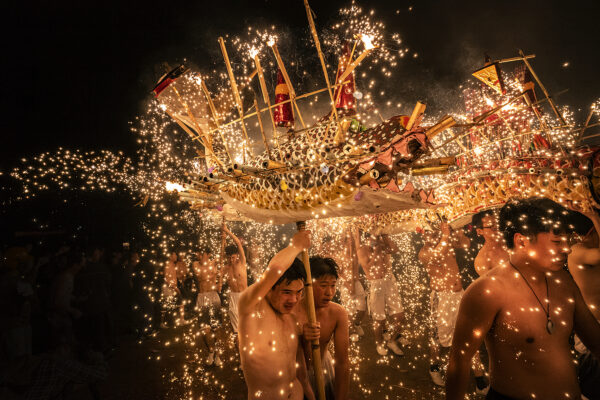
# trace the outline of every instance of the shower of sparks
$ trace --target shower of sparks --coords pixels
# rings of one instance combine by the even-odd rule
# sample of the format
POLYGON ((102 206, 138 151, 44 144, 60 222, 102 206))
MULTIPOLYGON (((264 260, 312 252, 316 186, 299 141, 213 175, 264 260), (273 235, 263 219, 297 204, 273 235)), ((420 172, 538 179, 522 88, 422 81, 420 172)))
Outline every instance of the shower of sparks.
MULTIPOLYGON (((131 128, 140 146, 134 160, 120 152, 67 150, 62 149, 26 159, 9 173, 22 187, 17 197, 4 201, 4 205, 28 199, 52 190, 125 191, 146 211, 142 225, 151 245, 140 253, 155 268, 155 284, 147 287, 148 295, 153 301, 160 301, 159 275, 172 251, 184 254, 185 276, 192 276, 191 265, 197 250, 206 246, 219 250, 223 215, 220 209, 223 205, 214 193, 209 191, 190 208, 185 201, 185 194, 198 189, 197 180, 210 174, 216 166, 198 141, 172 122, 166 113, 170 107, 152 99, 145 115, 135 120, 131 128)), ((436 222, 438 214, 454 217, 461 216, 466 199, 455 199, 457 183, 475 178, 486 171, 510 167, 514 159, 524 160, 536 169, 540 160, 556 160, 579 155, 576 145, 578 134, 573 112, 566 106, 559 109, 567 124, 562 124, 545 103, 529 106, 522 100, 510 102, 525 90, 521 81, 507 68, 503 75, 507 93, 501 95, 475 81, 463 84, 464 108, 449 110, 462 125, 473 123, 474 118, 495 107, 507 104, 481 124, 465 129, 451 128, 434 138, 429 158, 455 156, 458 164, 445 175, 415 176, 403 173, 402 179, 422 187, 435 188, 440 208, 409 210, 394 215, 328 219, 325 210, 314 209, 315 220, 308 225, 314 231, 312 255, 324 254, 323 239, 326 235, 335 243, 343 243, 343 235, 354 225, 366 230, 389 221, 398 225, 413 222, 420 226, 436 222), (556 146, 544 146, 540 137, 556 146)), ((402 103, 392 102, 386 88, 401 59, 411 54, 397 33, 388 34, 383 23, 374 21, 375 12, 365 10, 353 1, 349 7, 340 10, 340 20, 321 33, 330 71, 335 67, 343 41, 362 41, 362 50, 374 50, 357 70, 358 118, 364 126, 374 126, 383 120, 379 110, 400 107, 402 103)), ((428 348, 417 344, 427 341, 429 326, 420 315, 427 314, 429 289, 425 271, 416 258, 417 248, 413 226, 391 237, 401 250, 394 258, 394 272, 402 288, 402 301, 407 315, 404 330, 409 341, 415 343, 414 356, 403 361, 402 368, 413 370, 427 362, 428 348)), ((289 41, 272 26, 265 29, 248 28, 245 36, 227 38, 233 68, 245 103, 253 99, 251 75, 255 68, 254 58, 258 57, 263 64, 270 93, 274 92, 276 61, 270 48, 289 41)), ((182 344, 186 349, 182 369, 167 374, 169 381, 184 385, 186 392, 181 398, 195 398, 194 388, 199 384, 215 388, 222 399, 228 398, 228 389, 215 376, 214 370, 203 365, 207 352, 199 343, 200 327, 195 319, 162 345, 182 344)), ((292 233, 291 228, 241 221, 228 223, 244 242, 250 267, 249 274, 253 280, 259 279, 265 266, 277 250, 288 243, 292 233)), ((226 73, 222 71, 201 75, 192 72, 182 77, 189 90, 201 91, 201 85, 206 84, 215 96, 218 120, 223 123, 239 117, 226 73)), ((235 162, 241 165, 246 157, 240 122, 217 128, 214 120, 198 121, 210 135, 215 147, 227 145, 235 162)), ((364 394, 369 395, 391 385, 404 386, 403 381, 386 375, 384 383, 361 381, 366 354, 361 341, 351 342, 351 378, 364 394)), ((315 89, 315 55, 284 60, 289 64, 291 79, 298 93, 315 89)), ((227 369, 237 369, 239 362, 234 335, 225 323, 219 330, 218 353, 229 357, 223 360, 227 369)), ((327 96, 322 93, 307 98, 299 107, 314 123, 329 107, 327 96)), ((560 182, 548 173, 534 178, 530 191, 520 195, 546 195, 560 182)), ((248 146, 255 155, 263 149, 258 124, 256 118, 245 120, 250 135, 248 146)), ((390 356, 376 360, 378 364, 401 368, 390 356)), ((591 112, 599 118, 600 99, 592 105, 591 112)), ((340 290, 341 303, 348 303, 347 291, 340 290)), ((342 274, 338 288, 347 284, 348 277, 342 274)), ((337 161, 328 160, 322 167, 333 168, 337 161)), ((426 116, 425 124, 434 122, 436 116, 426 116)), ((222 253, 214 251, 216 261, 221 262, 222 253)), ((273 131, 270 135, 269 144, 274 147, 273 131)), ((489 203, 494 205, 494 199, 482 199, 489 203)), ((192 109, 202 105, 188 104, 192 109)), ((301 54, 290 49, 289 54, 301 54)), ((227 308, 220 311, 227 316, 227 308)), ((568 201, 557 196, 557 201, 568 201)))

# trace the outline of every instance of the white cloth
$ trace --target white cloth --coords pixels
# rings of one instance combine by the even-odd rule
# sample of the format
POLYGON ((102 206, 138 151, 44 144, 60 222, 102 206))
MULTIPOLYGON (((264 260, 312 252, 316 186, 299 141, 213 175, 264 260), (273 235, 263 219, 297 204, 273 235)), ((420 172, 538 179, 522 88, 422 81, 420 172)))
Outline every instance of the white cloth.
POLYGON ((371 280, 369 282, 369 286, 368 305, 370 314, 374 320, 382 321, 386 319, 386 315, 395 315, 403 312, 403 308, 400 293, 400 287, 394 275, 389 275, 384 278, 371 280))
POLYGON ((238 331, 238 325, 239 317, 238 305, 241 292, 230 292, 228 296, 228 300, 229 306, 228 313, 233 330, 236 332, 238 331))
POLYGON ((198 293, 196 301, 196 309, 199 313, 198 317, 198 321, 201 327, 209 327, 215 330, 220 324, 220 311, 221 303, 219 295, 216 291, 211 291, 198 293))
MULTIPOLYGON (((335 388, 334 384, 335 380, 335 371, 333 359, 328 349, 326 349, 322 357, 321 363, 323 367, 323 371, 324 385, 325 390, 326 400, 335 400, 334 392, 335 388)), ((309 379, 311 385, 313 389, 313 392, 316 396, 318 392, 312 361, 307 367, 309 379)))
POLYGON ((220 297, 216 291, 211 291, 207 292, 202 292, 198 294, 196 301, 196 308, 201 309, 204 307, 214 307, 219 308, 221 305, 220 297))
POLYGON ((443 347, 451 347, 453 335, 458 314, 459 307, 464 291, 461 290, 457 292, 449 291, 442 292, 432 291, 430 296, 431 316, 432 320, 435 324, 436 334, 434 340, 443 347))
POLYGON ((341 299, 347 310, 349 315, 354 315, 358 311, 364 311, 367 309, 366 294, 363 286, 359 280, 354 280, 354 294, 351 294, 349 289, 345 286, 341 286, 340 293, 341 291, 341 299))
POLYGON ((177 290, 165 284, 162 286, 161 297, 161 301, 164 308, 168 310, 176 308, 178 301, 178 294, 177 290))

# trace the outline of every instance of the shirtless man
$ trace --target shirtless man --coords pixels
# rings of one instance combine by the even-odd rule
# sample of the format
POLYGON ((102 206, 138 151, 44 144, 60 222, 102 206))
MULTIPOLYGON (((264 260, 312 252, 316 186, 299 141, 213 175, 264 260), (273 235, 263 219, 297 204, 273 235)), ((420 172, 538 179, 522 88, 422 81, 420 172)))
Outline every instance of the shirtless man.
POLYGON ((600 355, 600 326, 586 305, 580 292, 570 275, 563 270, 569 251, 566 234, 569 230, 566 209, 549 199, 534 198, 506 203, 500 212, 499 225, 510 253, 510 265, 494 268, 474 282, 466 291, 461 302, 450 355, 446 386, 446 399, 464 399, 468 381, 471 358, 484 339, 489 354, 491 386, 486 399, 580 399, 580 391, 569 342, 570 336, 574 330, 582 341, 596 356, 600 355))
POLYGON ((383 356, 387 355, 389 347, 396 355, 404 355, 398 343, 401 338, 401 322, 405 319, 400 294, 400 288, 392 269, 391 254, 398 252, 398 248, 387 235, 371 236, 369 240, 369 245, 361 245, 358 230, 355 230, 353 234, 359 262, 365 272, 369 285, 368 304, 370 313, 375 323, 375 335, 377 353, 383 356), (386 327, 386 317, 388 317, 388 328, 390 336, 389 340, 384 339, 384 331, 386 327))
POLYGON ((197 252, 197 260, 193 262, 192 267, 198 290, 195 309, 199 314, 199 321, 201 332, 201 337, 208 350, 209 354, 206 360, 206 365, 212 365, 221 366, 222 364, 218 353, 215 354, 215 330, 220 325, 219 320, 221 303, 219 295, 222 286, 220 274, 217 265, 211 257, 211 248, 205 248, 197 252))
MULTIPOLYGON (((332 258, 310 257, 310 263, 311 273, 313 281, 313 294, 317 319, 320 329, 314 330, 308 322, 306 311, 306 297, 297 306, 295 312, 299 321, 304 325, 305 354, 308 368, 312 371, 312 363, 311 340, 319 339, 325 382, 326 399, 347 400, 349 393, 349 369, 348 348, 349 344, 348 315, 344 307, 331 301, 336 291, 336 285, 338 278, 337 265, 332 258), (327 349, 332 338, 334 343, 334 360, 327 349)), ((313 379, 313 392, 317 391, 313 379)), ((314 373, 308 373, 312 380, 314 373)))
MULTIPOLYGON (((423 236, 424 245, 418 254, 418 258, 425 268, 429 276, 431 289, 430 303, 432 320, 435 326, 433 336, 430 342, 430 366, 429 373, 434 383, 439 386, 444 386, 441 369, 440 347, 449 348, 451 344, 460 302, 464 293, 455 254, 455 248, 460 245, 457 235, 452 234, 449 224, 441 220, 439 231, 426 230, 423 236)), ((472 364, 476 379, 476 389, 478 394, 486 394, 488 385, 484 377, 484 370, 477 351, 476 362, 472 364)))
POLYGON ((167 327, 166 320, 166 314, 176 309, 179 309, 179 318, 176 318, 176 324, 177 324, 184 319, 184 306, 181 292, 178 286, 178 275, 177 271, 178 255, 174 250, 169 256, 163 271, 164 277, 164 281, 161 292, 161 302, 163 306, 161 312, 161 327, 167 327))
POLYGON ((357 341, 359 337, 364 335, 364 331, 361 325, 367 310, 366 293, 362 284, 359 279, 358 262, 351 233, 349 230, 341 242, 336 242, 330 237, 329 239, 325 238, 322 254, 326 257, 332 258, 337 263, 339 277, 338 284, 341 294, 342 303, 345 307, 352 321, 351 329, 352 333, 350 337, 353 341, 357 341))
MULTIPOLYGON (((585 223, 585 231, 581 232, 583 236, 583 241, 572 246, 568 259, 568 265, 569 271, 580 290, 585 302, 596 319, 600 321, 600 243, 598 233, 600 229, 600 219, 596 213, 591 212, 583 214, 592 222, 591 226, 585 223)), ((579 337, 575 335, 575 348, 579 353, 579 367, 578 374, 582 392, 589 398, 600 398, 600 363, 583 345, 579 337)))
POLYGON ((303 294, 306 276, 302 262, 295 257, 310 246, 310 231, 300 231, 294 235, 289 246, 277 253, 270 262, 261 279, 242 292, 239 301, 239 349, 241 357, 241 363, 248 389, 248 399, 281 399, 302 400, 304 395, 309 400, 315 400, 307 375, 303 352, 299 340, 302 329, 292 312, 303 294))
POLYGON ((481 276, 493 267, 496 266, 508 265, 509 261, 509 255, 502 236, 498 231, 496 214, 492 211, 484 211, 474 217, 473 223, 476 228, 477 234, 483 237, 485 242, 476 257, 474 265, 478 275, 481 276))
POLYGON ((237 333, 238 329, 238 304, 241 293, 248 287, 247 276, 247 266, 245 254, 241 241, 231 232, 225 224, 223 224, 223 231, 235 242, 235 246, 227 246, 225 249, 226 258, 224 268, 224 279, 229 285, 230 290, 229 295, 229 309, 228 313, 233 330, 237 333))

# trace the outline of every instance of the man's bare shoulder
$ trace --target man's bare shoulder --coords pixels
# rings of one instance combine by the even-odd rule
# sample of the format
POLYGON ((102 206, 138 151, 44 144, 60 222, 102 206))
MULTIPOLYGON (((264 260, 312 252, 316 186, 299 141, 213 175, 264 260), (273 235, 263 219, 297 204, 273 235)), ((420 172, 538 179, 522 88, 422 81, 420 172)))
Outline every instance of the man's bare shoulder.
POLYGON ((331 311, 332 315, 333 316, 338 320, 343 319, 347 319, 348 317, 348 313, 346 309, 341 305, 337 303, 333 302, 330 302, 331 311))
POLYGON ((508 280, 510 272, 506 267, 499 267, 488 271, 488 272, 471 283, 465 292, 464 298, 470 301, 476 301, 485 303, 481 305, 492 306, 501 306, 503 303, 507 288, 509 288, 509 282, 508 280))
POLYGON ((572 275, 567 271, 563 269, 552 273, 551 279, 554 279, 556 284, 560 286, 563 285, 566 290, 570 291, 579 290, 577 285, 572 275))

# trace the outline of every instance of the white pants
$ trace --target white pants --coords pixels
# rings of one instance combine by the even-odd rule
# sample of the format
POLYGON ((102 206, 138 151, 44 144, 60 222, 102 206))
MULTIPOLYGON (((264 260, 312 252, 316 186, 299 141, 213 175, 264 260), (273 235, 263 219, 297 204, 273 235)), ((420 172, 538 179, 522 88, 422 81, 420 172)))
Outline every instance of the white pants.
POLYGON ((228 313, 233 330, 236 332, 238 331, 238 323, 239 317, 238 305, 241 292, 230 292, 228 297, 229 301, 229 308, 228 313))
POLYGON ((432 291, 430 299, 431 313, 431 318, 435 325, 436 333, 434 341, 443 347, 450 347, 452 343, 452 340, 457 318, 460 302, 465 291, 461 290, 457 292, 449 291, 442 292, 432 291))
POLYGON ((344 285, 340 289, 342 300, 350 316, 354 315, 358 311, 365 311, 367 308, 366 297, 366 293, 363 286, 360 281, 356 280, 354 283, 354 294, 351 294, 349 290, 344 285))
POLYGON ((369 311, 373 319, 379 321, 385 320, 387 315, 395 315, 403 312, 403 308, 400 293, 400 287, 394 275, 389 275, 384 278, 371 280, 369 282, 369 292, 368 301, 369 311))

